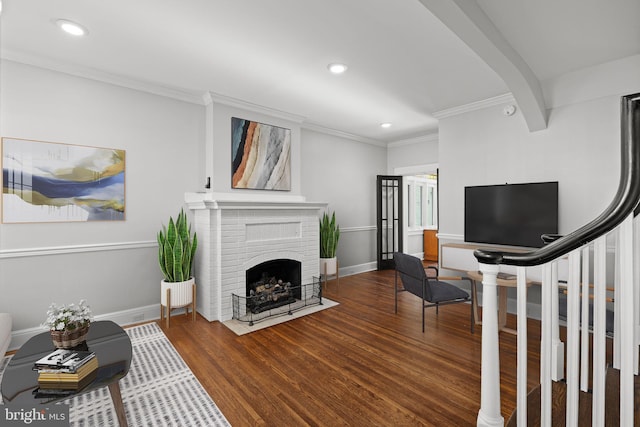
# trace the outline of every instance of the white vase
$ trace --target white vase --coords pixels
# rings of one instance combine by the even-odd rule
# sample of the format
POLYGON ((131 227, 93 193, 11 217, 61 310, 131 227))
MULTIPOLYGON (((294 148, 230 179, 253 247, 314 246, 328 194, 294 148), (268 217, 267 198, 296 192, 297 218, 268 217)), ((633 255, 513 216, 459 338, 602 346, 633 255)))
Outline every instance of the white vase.
POLYGON ((320 258, 320 274, 324 276, 331 276, 337 274, 337 256, 332 258, 320 258))
POLYGON ((191 279, 181 282, 167 282, 164 280, 161 281, 161 305, 167 306, 167 289, 170 289, 170 302, 172 308, 179 308, 191 304, 193 299, 193 285, 196 280, 192 277, 191 279))

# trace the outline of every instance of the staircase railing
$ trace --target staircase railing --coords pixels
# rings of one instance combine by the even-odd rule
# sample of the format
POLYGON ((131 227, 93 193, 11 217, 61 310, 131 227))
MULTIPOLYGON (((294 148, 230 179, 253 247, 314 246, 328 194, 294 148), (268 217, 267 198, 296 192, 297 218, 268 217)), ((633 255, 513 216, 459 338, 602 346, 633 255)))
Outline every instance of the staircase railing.
POLYGON ((474 252, 483 274, 483 313, 481 403, 477 421, 477 426, 503 426, 504 422, 500 408, 500 372, 496 293, 497 277, 501 265, 517 266, 517 426, 527 426, 527 267, 542 265, 541 336, 540 367, 541 425, 552 426, 551 400, 552 382, 563 379, 566 371, 567 402, 566 407, 566 426, 578 426, 579 391, 593 390, 592 425, 603 426, 605 417, 606 331, 607 304, 606 297, 607 236, 615 236, 615 293, 613 310, 615 316, 613 365, 620 370, 620 425, 633 425, 634 407, 633 375, 637 372, 640 329, 639 311, 640 249, 639 225, 634 222, 634 211, 640 202, 640 93, 621 97, 621 166, 619 187, 614 199, 604 212, 588 224, 565 236, 549 236, 550 243, 542 248, 523 253, 480 250, 474 252), (567 305, 566 314, 567 341, 566 370, 564 364, 564 346, 559 337, 558 304, 559 287, 558 264, 568 263, 568 276, 566 280, 567 305), (589 378, 589 329, 586 325, 593 323, 592 379, 589 378), (590 276, 591 254, 593 250, 593 285, 590 276), (593 304, 593 320, 589 319, 589 303, 593 304))

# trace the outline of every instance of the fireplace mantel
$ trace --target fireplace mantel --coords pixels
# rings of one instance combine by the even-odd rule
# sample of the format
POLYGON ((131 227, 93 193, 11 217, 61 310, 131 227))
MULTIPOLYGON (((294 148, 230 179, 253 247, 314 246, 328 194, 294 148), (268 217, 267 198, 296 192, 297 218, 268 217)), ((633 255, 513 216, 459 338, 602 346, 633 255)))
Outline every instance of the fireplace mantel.
POLYGON ((305 198, 301 196, 277 195, 244 195, 236 193, 186 193, 185 198, 188 208, 193 210, 204 209, 303 209, 315 210, 326 208, 327 203, 321 202, 307 202, 305 198))
POLYGON ((327 204, 320 202, 307 202, 304 197, 284 194, 230 193, 186 193, 185 202, 194 215, 194 223, 199 243, 195 259, 195 271, 197 286, 197 310, 209 321, 217 320, 224 321, 233 318, 232 294, 243 295, 246 290, 246 270, 262 262, 279 258, 296 260, 302 263, 302 283, 311 283, 314 276, 319 276, 319 219, 327 204))

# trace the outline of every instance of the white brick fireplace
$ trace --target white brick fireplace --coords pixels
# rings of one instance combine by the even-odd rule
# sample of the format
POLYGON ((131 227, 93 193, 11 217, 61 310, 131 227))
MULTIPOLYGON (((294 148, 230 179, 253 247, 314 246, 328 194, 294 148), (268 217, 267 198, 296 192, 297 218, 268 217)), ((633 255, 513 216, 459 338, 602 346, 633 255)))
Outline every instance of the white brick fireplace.
POLYGON ((216 320, 225 321, 233 317, 232 294, 246 296, 246 270, 263 262, 278 259, 291 259, 301 263, 302 284, 311 283, 313 277, 319 276, 319 217, 327 204, 307 202, 303 197, 270 195, 239 195, 235 193, 186 193, 185 200, 194 217, 194 224, 198 239, 198 247, 195 259, 195 274, 197 286, 197 311, 210 321, 216 320))

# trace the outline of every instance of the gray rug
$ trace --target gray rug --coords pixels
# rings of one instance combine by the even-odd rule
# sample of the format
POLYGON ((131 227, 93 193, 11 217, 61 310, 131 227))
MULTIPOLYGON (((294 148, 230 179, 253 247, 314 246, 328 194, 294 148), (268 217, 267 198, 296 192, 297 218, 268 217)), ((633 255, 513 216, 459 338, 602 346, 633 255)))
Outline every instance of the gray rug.
MULTIPOLYGON (((231 426, 226 419, 161 330, 155 322, 126 329, 131 339, 133 350, 133 357, 128 375, 120 381, 121 393, 129 426, 231 426)), ((70 426, 118 426, 117 418, 107 386, 65 401, 70 405, 70 426)), ((11 356, 0 359, 0 380, 3 371, 11 356)))

